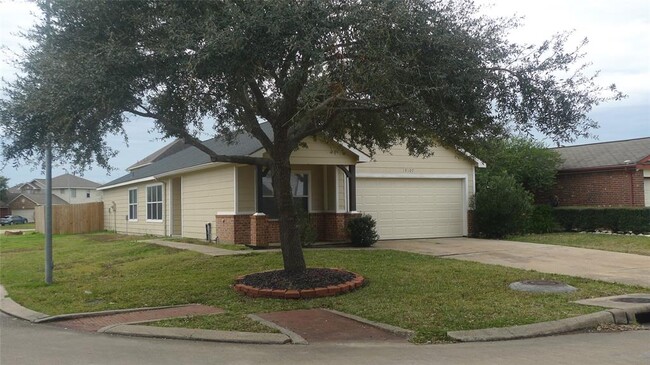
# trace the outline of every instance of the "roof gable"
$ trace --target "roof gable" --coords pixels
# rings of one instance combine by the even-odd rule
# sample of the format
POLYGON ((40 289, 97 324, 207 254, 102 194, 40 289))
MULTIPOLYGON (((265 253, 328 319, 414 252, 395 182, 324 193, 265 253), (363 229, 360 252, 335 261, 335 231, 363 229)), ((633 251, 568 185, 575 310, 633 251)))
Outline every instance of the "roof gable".
MULTIPOLYGON (((45 205, 46 201, 46 195, 43 193, 30 193, 28 194, 19 194, 12 199, 8 204, 11 204, 22 197, 23 198, 31 201, 37 205, 45 205)), ((57 196, 52 193, 52 205, 68 205, 69 203, 57 196)))
POLYGON ((166 157, 174 154, 190 146, 181 139, 177 139, 151 154, 132 165, 126 168, 129 171, 135 170, 137 169, 149 165, 166 157))

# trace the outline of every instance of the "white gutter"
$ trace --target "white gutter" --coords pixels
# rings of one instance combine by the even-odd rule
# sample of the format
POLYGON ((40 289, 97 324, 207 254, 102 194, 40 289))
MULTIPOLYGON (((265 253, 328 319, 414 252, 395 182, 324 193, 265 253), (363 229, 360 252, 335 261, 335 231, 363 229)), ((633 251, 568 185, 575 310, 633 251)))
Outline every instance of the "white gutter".
POLYGON ((152 181, 156 179, 153 175, 148 177, 142 178, 141 179, 131 180, 126 182, 100 187, 96 189, 100 191, 119 187, 124 186, 130 185, 142 182, 152 181))

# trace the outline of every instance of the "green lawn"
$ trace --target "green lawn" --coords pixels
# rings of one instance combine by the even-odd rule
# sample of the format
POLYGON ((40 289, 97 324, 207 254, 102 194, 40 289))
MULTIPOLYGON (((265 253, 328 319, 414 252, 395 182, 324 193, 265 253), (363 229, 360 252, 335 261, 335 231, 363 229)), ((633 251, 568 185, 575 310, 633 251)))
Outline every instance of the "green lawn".
POLYGON ((650 237, 638 236, 614 235, 587 233, 551 233, 547 234, 534 234, 508 237, 508 240, 515 241, 550 244, 586 248, 610 251, 646 255, 650 256, 650 237))
POLYGON ((563 276, 544 274, 490 265, 445 259, 388 250, 338 250, 312 249, 305 252, 308 264, 313 267, 341 267, 364 275, 368 280, 367 285, 355 292, 335 297, 305 300, 253 299, 239 295, 230 288, 236 276, 252 272, 281 268, 282 262, 280 253, 257 253, 225 257, 214 257, 137 242, 138 237, 126 237, 107 234, 66 236, 54 236, 54 285, 46 286, 43 281, 43 235, 29 234, 22 236, 0 236, 0 281, 7 289, 13 299, 31 309, 50 314, 191 303, 199 303, 225 308, 229 315, 200 317, 180 322, 193 327, 224 329, 240 329, 246 314, 281 310, 326 307, 416 331, 415 342, 446 341, 446 331, 454 330, 498 327, 559 319, 592 312, 600 309, 569 303, 577 299, 635 292, 650 292, 646 289, 563 276), (516 292, 508 289, 508 284, 518 279, 558 279, 580 288, 576 293, 556 295, 516 292))

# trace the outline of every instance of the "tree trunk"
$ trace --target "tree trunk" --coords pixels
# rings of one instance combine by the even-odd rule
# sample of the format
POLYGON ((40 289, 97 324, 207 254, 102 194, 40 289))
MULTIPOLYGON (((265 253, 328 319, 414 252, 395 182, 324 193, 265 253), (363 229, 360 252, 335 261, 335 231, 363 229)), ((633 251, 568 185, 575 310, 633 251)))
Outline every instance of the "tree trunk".
POLYGON ((288 152, 285 157, 277 158, 273 161, 271 170, 275 201, 277 205, 279 214, 280 232, 281 247, 285 271, 290 275, 300 274, 306 270, 306 265, 300 240, 300 235, 297 218, 291 187, 291 168, 289 160, 290 152, 288 152))

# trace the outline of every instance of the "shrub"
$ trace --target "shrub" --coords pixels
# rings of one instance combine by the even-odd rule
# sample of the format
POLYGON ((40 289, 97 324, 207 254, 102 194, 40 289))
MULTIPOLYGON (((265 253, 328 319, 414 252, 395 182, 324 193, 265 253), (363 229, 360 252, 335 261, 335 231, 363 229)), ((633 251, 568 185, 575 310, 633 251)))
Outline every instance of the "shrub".
POLYGON ((532 211, 532 195, 528 192, 509 174, 502 172, 485 172, 477 183, 477 191, 471 202, 474 210, 476 227, 479 235, 494 238, 499 238, 509 234, 521 233, 525 230, 527 221, 532 211))
POLYGON ((548 205, 536 205, 533 209, 530 218, 527 220, 526 229, 525 228, 526 233, 547 233, 555 231, 562 229, 561 228, 555 219, 553 212, 553 208, 548 205))
POLYGON ((317 238, 317 232, 312 222, 311 223, 310 215, 302 209, 297 209, 297 225, 300 235, 301 245, 304 247, 311 247, 317 238))
POLYGON ((598 229, 602 229, 611 230, 617 232, 630 232, 639 233, 650 232, 650 208, 554 208, 553 213, 554 217, 566 231, 579 230, 592 231, 598 229))
POLYGON ((369 215, 364 215, 350 219, 347 224, 347 230, 350 236, 351 243, 355 246, 364 247, 372 246, 379 238, 379 236, 376 231, 376 221, 369 215))

